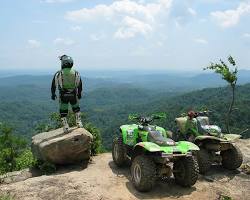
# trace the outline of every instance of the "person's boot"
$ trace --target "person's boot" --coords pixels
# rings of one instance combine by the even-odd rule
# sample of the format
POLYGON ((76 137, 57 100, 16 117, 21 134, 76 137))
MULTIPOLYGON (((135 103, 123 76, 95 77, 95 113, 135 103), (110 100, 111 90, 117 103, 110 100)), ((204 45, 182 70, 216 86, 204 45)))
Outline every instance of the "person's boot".
POLYGON ((61 118, 61 120, 63 125, 63 129, 64 133, 69 133, 69 126, 67 120, 67 119, 68 118, 65 117, 61 118))
POLYGON ((75 113, 76 117, 76 124, 78 128, 83 128, 83 125, 81 119, 81 114, 82 113, 79 112, 75 113))

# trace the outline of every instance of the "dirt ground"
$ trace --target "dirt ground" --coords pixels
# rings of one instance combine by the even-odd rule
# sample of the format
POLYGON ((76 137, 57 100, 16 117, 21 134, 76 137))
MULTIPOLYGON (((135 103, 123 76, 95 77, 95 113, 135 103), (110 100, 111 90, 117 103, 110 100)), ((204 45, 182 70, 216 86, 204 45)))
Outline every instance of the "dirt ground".
MULTIPOLYGON (((229 196, 236 200, 250 200, 250 175, 243 174, 240 170, 232 171, 226 170, 219 166, 213 166, 211 171, 205 176, 200 176, 196 184, 191 188, 184 188, 176 185, 174 179, 170 178, 165 180, 159 180, 153 190, 147 193, 141 193, 135 190, 131 182, 129 167, 121 169, 118 169, 112 161, 112 157, 110 153, 106 153, 94 157, 92 163, 85 169, 79 166, 64 168, 61 169, 55 174, 47 176, 42 176, 30 178, 24 181, 8 184, 4 184, 0 185, 0 194, 11 194, 16 200, 112 200, 123 200, 146 199, 150 200, 157 199, 203 200, 219 200, 221 196, 229 196)), ((244 162, 250 162, 250 140, 240 140, 238 145, 244 153, 244 162)))

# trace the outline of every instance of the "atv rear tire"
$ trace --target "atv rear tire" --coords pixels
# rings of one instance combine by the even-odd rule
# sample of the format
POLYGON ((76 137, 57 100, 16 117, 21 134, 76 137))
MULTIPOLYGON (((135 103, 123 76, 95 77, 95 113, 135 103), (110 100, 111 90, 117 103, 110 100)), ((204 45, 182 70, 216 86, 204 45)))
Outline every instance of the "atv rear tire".
POLYGON ((204 174, 209 171, 210 168, 212 164, 212 162, 209 152, 205 149, 201 148, 200 151, 197 152, 197 159, 199 167, 199 172, 200 174, 204 174))
POLYGON ((143 155, 139 155, 134 158, 132 163, 131 168, 132 182, 136 189, 141 192, 146 192, 151 190, 155 184, 156 178, 156 166, 152 159, 151 159, 148 157, 143 155))
POLYGON ((114 139, 112 147, 112 156, 113 160, 118 167, 121 167, 125 165, 127 159, 126 158, 126 154, 125 149, 123 143, 122 136, 118 136, 120 137, 114 139))
POLYGON ((173 172, 175 179, 176 183, 184 187, 189 187, 193 186, 196 182, 197 181, 199 172, 198 163, 195 157, 193 156, 189 156, 191 157, 184 157, 179 159, 174 162, 173 168, 173 172))
POLYGON ((232 170, 234 170, 240 167, 243 161, 243 157, 241 152, 239 148, 236 146, 232 145, 232 148, 229 149, 224 151, 221 151, 222 161, 222 166, 227 169, 232 170))

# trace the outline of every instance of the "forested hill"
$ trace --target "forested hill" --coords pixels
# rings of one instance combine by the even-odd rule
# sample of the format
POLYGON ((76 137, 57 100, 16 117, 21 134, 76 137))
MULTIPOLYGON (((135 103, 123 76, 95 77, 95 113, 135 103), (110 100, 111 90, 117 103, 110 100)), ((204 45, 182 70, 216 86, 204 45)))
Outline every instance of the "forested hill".
MULTIPOLYGON (((137 100, 136 98, 131 102, 120 104, 115 104, 111 107, 100 106, 90 106, 85 108, 92 122, 93 122, 101 129, 105 146, 110 146, 112 136, 116 133, 120 124, 129 123, 127 117, 130 113, 147 114, 158 112, 166 112, 168 116, 167 119, 157 123, 168 129, 175 130, 175 126, 174 119, 190 109, 200 110, 206 108, 212 111, 210 115, 211 122, 220 126, 224 129, 225 117, 230 102, 231 94, 230 88, 226 87, 220 88, 212 88, 191 92, 173 97, 167 97, 155 96, 154 100, 146 103, 136 104, 137 100)), ((231 125, 233 133, 238 133, 250 127, 250 83, 242 86, 238 86, 236 90, 236 100, 235 109, 232 115, 231 125)), ((242 137, 249 138, 250 136, 250 131, 247 131, 242 137)))
MULTIPOLYGON (((140 114, 144 113, 165 112, 169 115, 166 120, 158 123, 168 129, 174 129, 174 119, 182 113, 187 111, 192 108, 197 109, 204 107, 214 111, 211 115, 211 120, 224 128, 224 121, 230 100, 231 91, 228 87, 206 89, 190 92, 183 93, 168 86, 168 91, 161 90, 157 90, 147 87, 142 88, 135 85, 101 79, 90 79, 85 86, 86 88, 81 104, 82 110, 86 113, 89 120, 101 130, 104 146, 109 148, 113 137, 120 125, 125 123, 129 123, 127 119, 130 113, 136 113, 140 114)), ((16 130, 16 134, 24 135, 29 140, 34 133, 34 129, 38 124, 47 122, 49 118, 50 112, 58 112, 58 103, 50 100, 50 92, 49 83, 45 81, 41 77, 41 84, 37 84, 36 80, 26 80, 27 77, 15 85, 13 83, 9 85, 7 80, 12 78, 0 79, 0 122, 6 122, 12 125, 16 130)), ((235 134, 249 127, 250 123, 250 84, 238 86, 236 90, 236 109, 233 113, 231 125, 232 124, 235 134)), ((250 131, 245 133, 244 137, 250 137, 250 131)), ((149 80, 146 85, 151 85, 149 80)))
MULTIPOLYGON (((125 85, 131 87, 135 87, 145 89, 145 88, 155 90, 167 92, 182 92, 211 87, 225 86, 226 82, 217 74, 212 73, 196 72, 169 72, 165 71, 161 72, 157 71, 108 71, 92 72, 82 71, 81 73, 84 84, 84 89, 87 91, 91 91, 98 88, 111 88, 115 87, 119 85, 125 85)), ((0 87, 6 87, 13 86, 13 87, 25 85, 34 85, 40 87, 49 89, 53 75, 25 75, 5 76, 1 77, 4 74, 0 69, 0 87)), ((238 84, 244 84, 249 83, 250 79, 250 70, 239 70, 238 75, 238 84)))

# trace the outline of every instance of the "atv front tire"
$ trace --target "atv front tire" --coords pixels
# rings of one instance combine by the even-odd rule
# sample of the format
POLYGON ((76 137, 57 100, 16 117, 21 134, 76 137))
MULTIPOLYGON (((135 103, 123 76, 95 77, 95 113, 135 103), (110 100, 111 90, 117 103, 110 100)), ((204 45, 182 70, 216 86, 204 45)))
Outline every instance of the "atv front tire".
POLYGON ((120 137, 114 139, 112 147, 112 156, 113 160, 118 167, 121 167, 125 165, 126 161, 126 156, 125 149, 123 143, 122 136, 118 136, 120 137))
POLYGON ((132 180, 133 184, 138 191, 142 192, 146 192, 151 190, 155 184, 156 178, 156 166, 154 162, 148 157, 143 155, 139 155, 134 158, 131 166, 131 170, 132 180))
POLYGON ((209 171, 210 168, 212 164, 212 161, 208 151, 205 149, 201 148, 200 151, 197 152, 197 159, 199 167, 199 172, 200 174, 204 174, 208 171, 209 171))
POLYGON ((176 183, 184 187, 189 187, 193 186, 196 182, 197 181, 199 172, 198 163, 195 157, 194 156, 191 156, 187 157, 183 157, 175 161, 173 167, 173 172, 175 179, 176 183))
POLYGON ((236 146, 232 145, 232 148, 229 149, 224 151, 221 151, 222 161, 222 166, 227 169, 232 170, 234 170, 240 167, 243 161, 243 157, 241 152, 239 148, 236 146))

